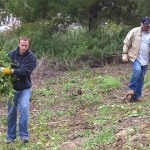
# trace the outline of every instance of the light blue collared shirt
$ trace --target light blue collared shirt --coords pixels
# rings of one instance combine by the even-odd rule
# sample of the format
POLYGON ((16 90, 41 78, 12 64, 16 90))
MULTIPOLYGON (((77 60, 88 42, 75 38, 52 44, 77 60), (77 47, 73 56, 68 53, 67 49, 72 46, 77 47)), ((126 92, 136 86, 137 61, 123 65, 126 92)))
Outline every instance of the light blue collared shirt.
POLYGON ((150 39, 150 32, 143 32, 142 30, 142 38, 139 52, 137 58, 141 64, 143 66, 147 65, 149 62, 149 53, 150 39))

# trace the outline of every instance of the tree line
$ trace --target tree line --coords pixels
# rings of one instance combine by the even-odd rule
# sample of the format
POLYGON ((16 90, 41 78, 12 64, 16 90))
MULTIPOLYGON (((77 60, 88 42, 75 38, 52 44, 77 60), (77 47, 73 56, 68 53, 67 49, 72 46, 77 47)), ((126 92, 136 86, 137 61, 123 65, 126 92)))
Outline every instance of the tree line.
POLYGON ((115 22, 119 24, 136 24, 138 19, 149 14, 150 10, 150 0, 95 0, 89 0, 91 1, 83 0, 29 0, 24 0, 26 1, 18 0, 0 0, 0 11, 5 10, 6 13, 10 13, 21 20, 24 23, 35 22, 39 20, 43 20, 46 22, 53 20, 54 24, 55 23, 59 21, 62 24, 70 24, 74 22, 78 22, 79 23, 83 26, 87 27, 90 31, 97 28, 100 24, 100 23, 105 22, 109 20, 113 20, 115 22))

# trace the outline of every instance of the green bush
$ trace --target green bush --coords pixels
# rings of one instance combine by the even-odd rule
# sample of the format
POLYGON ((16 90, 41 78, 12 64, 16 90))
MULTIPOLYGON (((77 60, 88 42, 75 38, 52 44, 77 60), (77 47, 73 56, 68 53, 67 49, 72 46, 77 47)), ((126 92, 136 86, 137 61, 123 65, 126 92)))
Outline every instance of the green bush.
MULTIPOLYGON (((5 99, 5 97, 10 98, 12 98, 14 90, 13 89, 12 82, 14 79, 14 77, 10 75, 4 75, 1 71, 0 73, 0 101, 5 99)), ((6 67, 10 68, 11 64, 11 61, 9 57, 8 56, 6 51, 0 51, 0 65, 1 65, 0 67, 6 67)))
POLYGON ((41 22, 32 23, 28 24, 24 24, 19 28, 15 30, 11 31, 6 34, 2 35, 0 34, 1 39, 0 46, 2 49, 7 50, 14 48, 18 42, 18 37, 22 35, 26 35, 30 37, 31 41, 31 48, 36 54, 39 58, 43 55, 43 54, 52 58, 56 58, 60 61, 74 64, 75 66, 76 60, 77 60, 84 56, 96 57, 102 61, 104 61, 105 57, 112 56, 110 55, 118 54, 122 53, 123 40, 129 28, 120 26, 111 23, 104 27, 101 27, 91 32, 87 31, 86 29, 68 30, 56 32, 51 24, 46 24, 41 21, 41 22))

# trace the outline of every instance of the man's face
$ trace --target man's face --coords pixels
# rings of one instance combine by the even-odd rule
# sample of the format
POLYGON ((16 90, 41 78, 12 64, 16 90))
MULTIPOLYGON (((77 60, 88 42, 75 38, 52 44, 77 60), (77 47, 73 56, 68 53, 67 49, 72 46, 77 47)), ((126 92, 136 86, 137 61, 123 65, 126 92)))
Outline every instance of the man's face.
POLYGON ((20 49, 20 53, 21 55, 27 51, 29 47, 29 41, 21 40, 20 41, 19 45, 18 45, 20 49))
POLYGON ((142 31, 147 32, 149 31, 150 27, 150 26, 144 26, 143 23, 141 23, 142 31))

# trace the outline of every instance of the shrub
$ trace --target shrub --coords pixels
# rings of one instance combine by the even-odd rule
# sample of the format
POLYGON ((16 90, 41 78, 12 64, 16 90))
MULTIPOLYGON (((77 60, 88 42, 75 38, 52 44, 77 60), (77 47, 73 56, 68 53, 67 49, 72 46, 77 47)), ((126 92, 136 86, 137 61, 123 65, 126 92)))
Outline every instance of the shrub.
MULTIPOLYGON (((14 90, 13 89, 12 82, 14 78, 15 77, 13 77, 10 75, 4 75, 1 71, 0 73, 0 100, 4 100, 6 98, 12 98, 14 90)), ((11 61, 9 57, 8 56, 6 51, 0 51, 0 62, 1 66, 0 67, 10 67, 11 63, 11 61)))
POLYGON ((53 28, 52 24, 45 24, 45 23, 41 21, 41 22, 32 23, 28 24, 24 24, 19 28, 15 30, 11 31, 4 35, 1 35, 0 36, 2 36, 2 42, 0 42, 0 46, 5 50, 11 49, 15 47, 17 43, 18 39, 19 36, 24 35, 29 36, 31 40, 31 46, 30 44, 31 49, 35 52, 38 58, 40 58, 44 54, 49 57, 58 59, 58 61, 61 61, 65 63, 63 64, 68 64, 75 65, 80 58, 85 58, 82 56, 90 56, 90 58, 94 58, 99 59, 104 65, 103 60, 104 62, 106 57, 110 57, 113 55, 122 53, 123 40, 127 32, 128 28, 124 26, 118 26, 114 24, 111 23, 106 26, 98 28, 97 30, 92 30, 94 31, 90 32, 85 29, 68 30, 56 32, 53 28))

